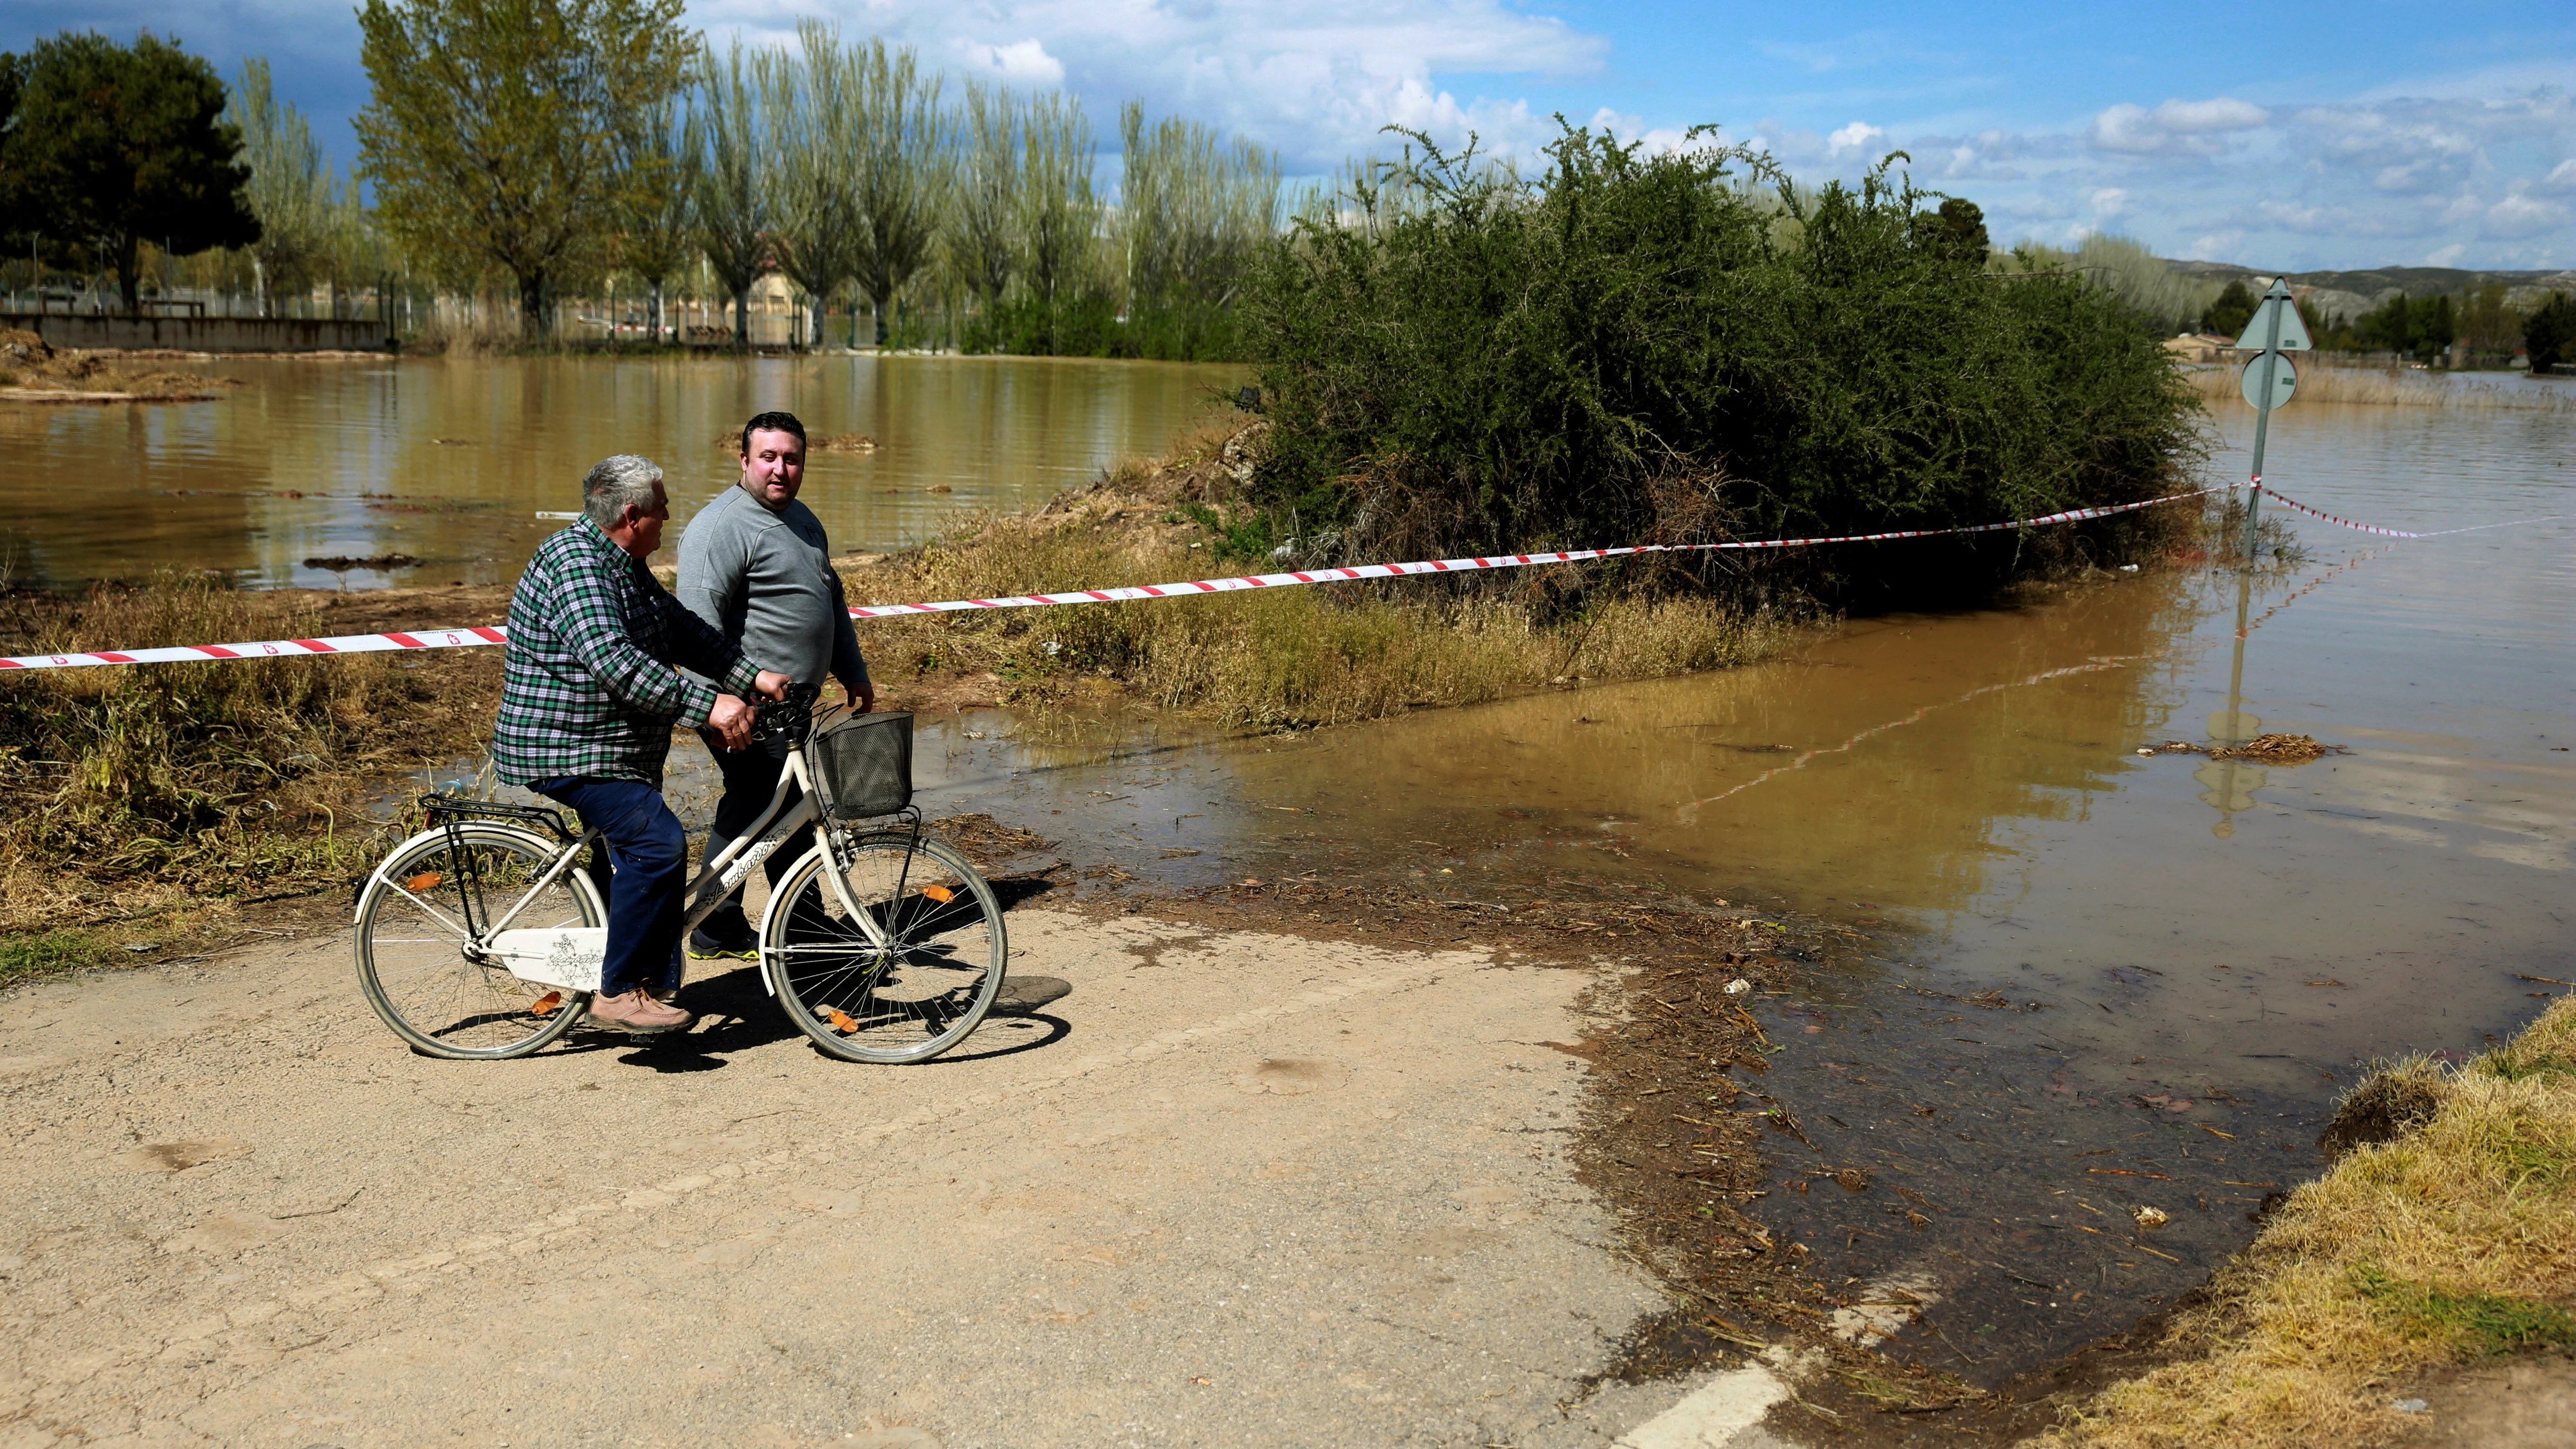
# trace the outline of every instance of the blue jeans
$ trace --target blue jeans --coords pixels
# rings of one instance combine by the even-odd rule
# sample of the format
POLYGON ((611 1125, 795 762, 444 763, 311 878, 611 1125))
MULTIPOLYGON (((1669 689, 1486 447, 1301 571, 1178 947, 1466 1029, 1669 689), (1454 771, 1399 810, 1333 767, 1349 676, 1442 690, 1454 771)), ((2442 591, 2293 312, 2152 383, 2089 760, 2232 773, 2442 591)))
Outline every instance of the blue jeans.
POLYGON ((614 875, 602 885, 608 899, 607 939, 599 994, 612 997, 640 988, 675 991, 682 981, 681 928, 684 920, 687 861, 685 833, 658 788, 638 782, 577 777, 554 777, 531 782, 530 788, 573 809, 586 829, 597 829, 605 836, 614 875))

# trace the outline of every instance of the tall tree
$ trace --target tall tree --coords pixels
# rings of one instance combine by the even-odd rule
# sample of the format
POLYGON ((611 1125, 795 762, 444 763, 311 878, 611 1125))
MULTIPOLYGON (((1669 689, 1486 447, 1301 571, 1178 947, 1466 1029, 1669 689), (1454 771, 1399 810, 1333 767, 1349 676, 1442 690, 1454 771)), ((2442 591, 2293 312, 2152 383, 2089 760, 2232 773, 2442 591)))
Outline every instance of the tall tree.
POLYGON ((772 265, 773 237, 777 209, 765 156, 769 153, 769 139, 757 84, 738 41, 719 65, 710 55, 699 66, 695 106, 688 121, 686 146, 698 175, 694 209, 697 242, 713 276, 734 303, 734 344, 748 347, 748 296, 750 288, 772 265))
POLYGON ((997 304, 1017 267, 1023 244, 1018 215, 1022 189, 1021 110, 1015 95, 1001 88, 970 82, 965 88, 963 139, 948 246, 952 269, 990 312, 997 304))
POLYGON ((617 137, 632 115, 666 106, 678 92, 699 42, 679 25, 684 0, 366 0, 360 12, 362 58, 373 90, 357 120, 362 166, 374 182, 383 224, 407 249, 458 271, 473 263, 507 272, 515 281, 524 322, 538 336, 549 331, 551 284, 605 263, 622 188, 633 178, 617 164, 617 137))
POLYGON ((1031 294, 1043 304, 1047 316, 1049 352, 1061 349, 1056 320, 1060 301, 1079 288, 1089 273, 1100 222, 1100 204, 1093 184, 1096 138, 1077 98, 1051 93, 1031 100, 1025 116, 1021 188, 1018 201, 1019 226, 1024 242, 1024 279, 1031 294))
POLYGON ((292 105, 278 102, 273 94, 269 63, 263 58, 246 59, 225 113, 225 120, 238 128, 243 140, 242 159, 250 169, 246 196, 260 226, 260 237, 249 249, 258 264, 262 307, 273 315, 275 299, 308 284, 327 254, 335 183, 306 118, 292 105))
POLYGON ((2538 374, 2549 373, 2576 354, 2576 301, 2565 294, 2554 292, 2523 320, 2522 331, 2531 373, 2538 374))
POLYGON ((241 135, 222 119, 226 90, 208 62, 144 31, 130 48, 93 33, 66 33, 37 43, 23 58, 23 78, 0 169, 18 194, 16 228, 41 233, 59 254, 95 243, 110 261, 128 314, 140 312, 140 247, 147 240, 177 256, 257 241, 260 227, 243 193, 250 173, 239 161, 241 135))
POLYGON ((854 69, 855 109, 863 127, 855 160, 857 207, 861 228, 854 275, 875 308, 875 343, 882 348, 889 339, 889 310, 897 293, 923 265, 937 239, 950 181, 949 118, 940 103, 941 80, 921 73, 911 47, 889 48, 878 38, 859 51, 854 69))
POLYGON ((864 123, 864 97, 854 80, 860 57, 843 47, 836 28, 809 19, 799 24, 799 53, 765 52, 757 71, 779 177, 778 266, 806 293, 811 311, 811 340, 821 344, 829 297, 850 279, 857 266, 862 226, 852 168, 864 123))
POLYGON ((2254 297, 2241 279, 2232 279, 2204 311, 2200 320, 2203 332, 2235 338, 2250 322, 2256 309, 2254 297))
POLYGON ((638 110, 631 115, 619 138, 619 165, 628 178, 623 188, 617 253, 619 263, 645 284, 648 293, 646 322, 657 342, 664 335, 666 284, 695 258, 696 245, 693 200, 698 183, 697 152, 686 144, 686 123, 675 102, 651 111, 638 110))
POLYGON ((0 243, 14 256, 32 227, 10 142, 16 130, 19 99, 24 83, 25 64, 19 56, 0 51, 0 243))

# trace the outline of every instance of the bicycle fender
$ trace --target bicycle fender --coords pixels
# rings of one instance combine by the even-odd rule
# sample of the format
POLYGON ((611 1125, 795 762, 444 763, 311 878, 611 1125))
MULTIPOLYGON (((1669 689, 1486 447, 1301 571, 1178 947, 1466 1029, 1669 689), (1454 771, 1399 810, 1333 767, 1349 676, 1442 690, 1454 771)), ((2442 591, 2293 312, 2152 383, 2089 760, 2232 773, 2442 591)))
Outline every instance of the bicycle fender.
MULTIPOLYGON (((821 874, 830 881, 835 894, 841 898, 844 908, 856 915, 856 907, 850 903, 846 884, 838 870, 832 868, 824 846, 819 842, 793 862, 785 874, 792 875, 809 860, 819 855, 825 857, 821 874)), ((761 977, 764 989, 773 1000, 780 994, 773 973, 773 956, 763 950, 760 954, 761 977)), ((758 929, 759 939, 766 941, 770 935, 771 918, 782 908, 782 898, 773 892, 764 908, 764 913, 758 929)))

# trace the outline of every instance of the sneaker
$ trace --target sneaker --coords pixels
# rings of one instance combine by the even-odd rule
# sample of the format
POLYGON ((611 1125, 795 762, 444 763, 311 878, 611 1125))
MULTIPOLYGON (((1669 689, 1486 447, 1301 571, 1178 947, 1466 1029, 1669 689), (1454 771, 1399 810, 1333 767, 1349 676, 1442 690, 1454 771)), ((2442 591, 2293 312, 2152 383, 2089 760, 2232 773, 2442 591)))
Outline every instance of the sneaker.
POLYGON ((757 960, 757 940, 746 928, 739 936, 712 934, 703 928, 691 932, 687 943, 688 955, 697 960, 724 959, 757 960))
POLYGON ((594 996, 588 1009, 587 1020, 589 1025, 636 1034, 657 1034, 685 1028, 695 1019, 691 1013, 654 999, 641 988, 614 996, 594 996))

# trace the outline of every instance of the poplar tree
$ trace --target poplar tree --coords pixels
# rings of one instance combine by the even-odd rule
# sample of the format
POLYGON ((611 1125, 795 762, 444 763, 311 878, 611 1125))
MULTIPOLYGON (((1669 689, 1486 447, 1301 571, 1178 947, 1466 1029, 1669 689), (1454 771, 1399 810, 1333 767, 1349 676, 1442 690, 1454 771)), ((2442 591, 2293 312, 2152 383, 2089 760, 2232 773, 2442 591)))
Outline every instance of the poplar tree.
POLYGON ((748 346, 748 294, 751 287, 772 266, 772 229, 777 213, 766 163, 767 138, 758 89, 743 53, 737 41, 720 65, 708 56, 700 64, 685 145, 697 170, 694 209, 697 243, 713 277, 734 303, 734 345, 748 346))
POLYGON ((950 181, 950 120, 940 104, 941 80, 921 73, 911 47, 890 48, 874 39, 855 57, 854 90, 861 129, 853 165, 860 230, 854 273, 875 310, 875 343, 881 348, 888 342, 890 309, 897 292, 920 270, 937 240, 950 181))
POLYGON ((965 89, 963 139, 948 246, 951 268, 992 314, 1018 266, 1022 247, 1019 214, 1022 188, 1021 107, 1007 90, 970 82, 965 89))
POLYGON ((688 266, 696 254, 694 194, 698 181, 696 152, 685 144, 685 123, 675 102, 652 111, 637 113, 619 136, 620 166, 626 177, 617 250, 618 262, 645 284, 648 293, 647 324, 658 342, 665 326, 665 291, 668 280, 688 266))
POLYGON ((862 227, 851 163, 859 148, 863 98, 854 79, 860 59, 841 44, 837 29, 810 19, 799 24, 799 54, 764 53, 759 62, 760 90, 778 173, 777 264, 807 294, 811 312, 811 339, 821 343, 829 298, 857 268, 862 227))
POLYGON ((411 252, 455 273, 494 268, 514 279, 525 325, 536 336, 549 333, 552 287, 606 263, 629 172, 618 164, 618 138, 633 116, 665 107, 678 92, 699 41, 679 26, 683 0, 366 0, 358 15, 372 99, 356 120, 363 169, 374 183, 383 225, 411 252))
POLYGON ((1051 93, 1033 100, 1026 111, 1018 215, 1023 244, 1024 284, 1046 311, 1049 352, 1061 350, 1058 307, 1067 294, 1078 291, 1090 270, 1101 220, 1101 203, 1092 184, 1096 136, 1077 98, 1051 93))
POLYGON ((250 170, 246 196, 260 226, 260 237, 248 249, 258 264, 262 312, 274 316, 277 297, 303 289, 326 260, 332 237, 335 182, 306 118, 292 104, 280 103, 273 94, 269 63, 263 58, 246 59, 224 115, 227 122, 237 127, 243 139, 242 159, 250 170))

